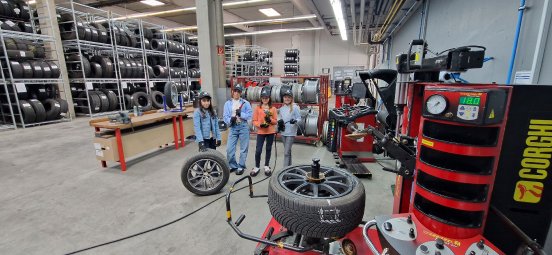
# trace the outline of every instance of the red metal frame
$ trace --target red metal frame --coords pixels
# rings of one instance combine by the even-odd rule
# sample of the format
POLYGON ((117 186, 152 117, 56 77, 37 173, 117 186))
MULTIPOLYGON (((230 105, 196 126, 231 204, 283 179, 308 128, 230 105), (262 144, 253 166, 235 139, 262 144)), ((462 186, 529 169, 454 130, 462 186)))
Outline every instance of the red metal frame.
POLYGON ((185 144, 184 128, 183 125, 183 117, 181 116, 179 116, 179 121, 180 135, 181 147, 184 148, 185 144))
MULTIPOLYGON (((329 79, 329 75, 322 75, 318 76, 292 76, 281 77, 279 78, 292 79, 319 79, 320 88, 319 99, 317 104, 311 104, 295 103, 300 106, 318 107, 319 111, 319 116, 317 125, 319 137, 314 137, 296 136, 295 139, 297 141, 302 141, 311 142, 315 143, 321 140, 321 136, 323 131, 323 124, 328 118, 328 93, 330 88, 329 79)), ((236 77, 231 77, 231 87, 232 89, 235 83, 241 83, 245 84, 249 79, 256 79, 266 81, 271 77, 263 76, 238 76, 236 77)), ((278 108, 283 104, 281 103, 274 103, 273 105, 278 108)), ((256 134, 256 132, 251 132, 251 134, 256 134)), ((256 102, 249 102, 252 103, 258 103, 256 102)))
POLYGON ((175 150, 178 150, 179 148, 179 143, 177 127, 176 116, 174 116, 173 118, 172 116, 173 126, 174 140, 175 146, 175 150))
MULTIPOLYGON (((373 136, 369 135, 364 137, 364 140, 361 142, 347 138, 346 135, 348 134, 346 126, 341 126, 340 139, 341 142, 337 152, 342 159, 344 155, 344 152, 346 157, 348 152, 361 152, 366 154, 368 156, 363 156, 359 153, 356 154, 359 161, 364 162, 375 162, 375 159, 373 155, 373 136)), ((375 114, 369 114, 355 119, 354 123, 363 123, 364 127, 371 126, 376 126, 375 114)))
POLYGON ((115 131, 117 144, 119 157, 119 161, 123 172, 126 171, 126 163, 125 159, 123 146, 122 139, 121 131, 118 127, 115 131))
MULTIPOLYGON (((498 165, 507 118, 507 112, 509 108, 509 99, 508 97, 504 117, 500 123, 492 125, 484 125, 487 127, 499 127, 499 133, 496 146, 487 146, 487 147, 468 145, 461 145, 449 142, 440 141, 424 136, 422 130, 425 122, 428 121, 459 126, 473 126, 473 124, 467 124, 450 121, 436 120, 431 118, 421 117, 418 139, 419 140, 417 151, 421 151, 422 146, 438 151, 467 156, 491 156, 495 158, 491 175, 482 175, 450 171, 429 165, 421 161, 418 156, 416 169, 429 175, 441 179, 445 179, 451 182, 474 184, 488 184, 488 189, 486 199, 481 202, 469 202, 446 197, 427 190, 417 184, 418 174, 414 180, 414 185, 413 194, 417 195, 442 206, 458 210, 469 211, 478 211, 483 212, 481 227, 463 227, 444 223, 430 217, 419 211, 411 202, 410 209, 422 223, 429 229, 438 234, 453 238, 470 238, 478 235, 482 235, 484 229, 498 165)), ((459 86, 449 85, 434 84, 427 86, 423 97, 424 101, 430 96, 436 94, 446 95, 447 99, 453 101, 449 103, 458 102, 459 95, 466 89, 472 89, 476 90, 485 89, 501 89, 510 91, 511 87, 500 86, 496 85, 463 85, 459 86), (445 91, 426 90, 427 88, 447 89, 445 91)), ((485 106, 486 94, 481 95, 481 105, 485 106)), ((510 92, 507 96, 511 96, 510 92)))

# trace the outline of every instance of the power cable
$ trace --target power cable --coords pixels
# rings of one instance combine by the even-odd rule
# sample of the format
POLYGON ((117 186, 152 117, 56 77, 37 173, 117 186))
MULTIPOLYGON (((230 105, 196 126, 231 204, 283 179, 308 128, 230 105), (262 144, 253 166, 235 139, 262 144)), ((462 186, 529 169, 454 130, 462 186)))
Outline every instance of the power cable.
MULTIPOLYGON (((134 234, 121 238, 100 244, 92 246, 65 254, 66 255, 70 255, 80 253, 89 250, 112 244, 132 238, 160 229, 178 222, 196 213, 212 204, 221 199, 227 195, 222 195, 191 212, 181 217, 169 222, 153 228, 134 234)), ((269 176, 253 183, 255 185, 264 181, 270 178, 269 176)), ((244 186, 234 191, 235 192, 239 191, 243 189, 248 188, 248 186, 244 186)), ((274 165, 276 167, 276 161, 274 165)))

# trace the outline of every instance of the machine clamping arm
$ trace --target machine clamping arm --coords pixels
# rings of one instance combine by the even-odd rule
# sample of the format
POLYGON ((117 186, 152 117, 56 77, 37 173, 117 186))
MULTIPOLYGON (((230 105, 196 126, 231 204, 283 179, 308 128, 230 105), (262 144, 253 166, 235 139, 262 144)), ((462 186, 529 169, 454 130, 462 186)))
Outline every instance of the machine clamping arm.
POLYGON ((402 176, 407 177, 412 177, 414 172, 416 161, 415 153, 403 144, 390 134, 384 134, 372 126, 368 126, 366 131, 373 136, 375 141, 380 147, 384 148, 387 153, 393 158, 399 161, 401 165, 398 170, 388 168, 384 167, 383 170, 395 173, 402 176))

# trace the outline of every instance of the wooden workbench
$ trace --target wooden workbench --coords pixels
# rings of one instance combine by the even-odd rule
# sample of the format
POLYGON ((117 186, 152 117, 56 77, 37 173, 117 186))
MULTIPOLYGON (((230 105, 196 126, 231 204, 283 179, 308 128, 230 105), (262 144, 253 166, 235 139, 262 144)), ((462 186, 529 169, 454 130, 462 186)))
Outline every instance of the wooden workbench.
POLYGON ((131 124, 126 124, 110 122, 109 118, 105 117, 93 119, 89 121, 89 125, 95 128, 95 139, 94 143, 97 158, 101 161, 102 167, 107 167, 107 160, 119 162, 121 166, 122 171, 126 171, 126 165, 125 156, 130 156, 152 149, 159 148, 160 144, 168 143, 170 135, 170 128, 167 130, 167 120, 172 119, 172 134, 175 145, 175 149, 178 150, 180 141, 182 147, 185 147, 184 128, 183 118, 191 115, 194 109, 189 107, 182 112, 176 112, 150 111, 141 116, 134 116, 130 113, 131 119, 131 124), (106 131, 114 131, 115 136, 109 135, 105 135, 106 131), (147 127, 141 131, 140 127, 147 127), (129 152, 125 155, 125 151, 129 152), (140 130, 135 132, 135 129, 140 130), (125 144, 122 143, 125 139, 125 144))

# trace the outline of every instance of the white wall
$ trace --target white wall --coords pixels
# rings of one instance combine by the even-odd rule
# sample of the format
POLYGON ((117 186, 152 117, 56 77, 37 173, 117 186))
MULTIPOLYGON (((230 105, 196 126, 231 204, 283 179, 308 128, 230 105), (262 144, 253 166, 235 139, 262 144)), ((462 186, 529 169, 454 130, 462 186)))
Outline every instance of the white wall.
MULTIPOLYGON (((518 15, 519 0, 429 0, 428 18, 426 39, 430 50, 437 52, 450 48, 466 45, 479 45, 487 47, 485 57, 495 57, 492 61, 485 62, 483 68, 469 70, 461 76, 472 83, 488 83, 493 82, 502 83, 506 82, 516 23, 518 15)), ((527 0, 517 53, 514 71, 519 70, 530 70, 534 53, 543 4, 541 0, 527 0)), ((391 48, 390 54, 391 64, 386 61, 379 64, 377 68, 387 68, 396 69, 394 64, 395 56, 401 53, 407 53, 410 41, 419 38, 421 15, 422 8, 419 8, 396 34, 389 41, 391 48)), ((552 84, 552 76, 548 71, 552 66, 552 53, 549 49, 552 44, 552 40, 548 40, 547 51, 544 52, 543 63, 539 84, 552 84)))
POLYGON ((325 31, 304 31, 300 32, 281 33, 253 36, 252 44, 267 48, 273 51, 273 59, 274 75, 282 75, 284 65, 283 61, 284 55, 284 50, 288 48, 298 48, 300 51, 300 73, 306 75, 316 75, 320 73, 322 68, 331 68, 334 66, 341 66, 354 65, 367 66, 368 61, 368 57, 365 46, 359 47, 353 46, 350 40, 343 42, 339 36, 331 36, 325 31))

